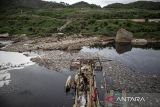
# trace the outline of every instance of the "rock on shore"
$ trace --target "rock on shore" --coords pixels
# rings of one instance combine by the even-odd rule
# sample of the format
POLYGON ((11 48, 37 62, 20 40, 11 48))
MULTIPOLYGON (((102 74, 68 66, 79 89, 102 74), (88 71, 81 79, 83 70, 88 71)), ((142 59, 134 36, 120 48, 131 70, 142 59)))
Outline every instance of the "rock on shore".
POLYGON ((133 33, 130 32, 122 28, 120 29, 119 29, 116 36, 116 40, 114 41, 119 42, 131 42, 131 41, 133 37, 133 33))
POLYGON ((0 34, 0 37, 9 37, 9 34, 7 33, 5 34, 0 34))
POLYGON ((145 39, 133 39, 132 42, 133 45, 145 45, 149 42, 145 39))

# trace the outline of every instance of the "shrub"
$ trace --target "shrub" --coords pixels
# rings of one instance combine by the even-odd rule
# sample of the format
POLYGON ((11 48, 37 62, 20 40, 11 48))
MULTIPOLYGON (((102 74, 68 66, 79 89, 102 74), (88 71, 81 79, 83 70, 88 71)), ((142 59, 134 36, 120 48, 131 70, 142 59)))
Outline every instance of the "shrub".
POLYGON ((88 24, 93 24, 97 21, 94 19, 90 19, 88 22, 88 24))

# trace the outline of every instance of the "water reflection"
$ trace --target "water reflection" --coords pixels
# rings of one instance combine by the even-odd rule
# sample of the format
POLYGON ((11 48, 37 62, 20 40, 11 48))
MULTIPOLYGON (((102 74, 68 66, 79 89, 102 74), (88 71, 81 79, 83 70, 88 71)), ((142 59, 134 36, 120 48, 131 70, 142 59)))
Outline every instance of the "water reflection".
POLYGON ((106 48, 106 47, 111 49, 112 48, 116 49, 117 53, 121 54, 132 50, 132 48, 135 48, 148 49, 160 50, 160 42, 153 43, 155 42, 151 43, 147 43, 146 45, 133 45, 129 43, 117 43, 111 42, 113 43, 109 43, 105 45, 101 44, 96 44, 89 47, 92 48, 96 48, 102 50, 106 48))
POLYGON ((97 44, 90 46, 90 48, 94 48, 102 50, 106 48, 107 47, 111 49, 113 48, 117 50, 115 51, 119 54, 123 54, 124 53, 132 50, 132 45, 129 43, 116 43, 112 42, 114 43, 109 43, 105 45, 101 44, 97 44))
POLYGON ((124 53, 132 50, 132 45, 129 43, 115 43, 115 48, 117 53, 122 54, 124 53))
MULTIPOLYGON (((129 67, 133 70, 137 72, 141 72, 149 74, 160 74, 159 70, 160 68, 160 59, 159 61, 160 53, 160 43, 150 43, 144 46, 133 46, 130 44, 120 44, 110 43, 112 44, 108 44, 105 48, 99 48, 96 46, 96 48, 92 46, 92 48, 90 47, 83 47, 81 51, 84 52, 90 52, 96 54, 98 54, 112 60, 119 61, 122 63, 123 63, 129 67)), ((100 47, 100 45, 98 46, 100 47)))
MULTIPOLYGON (((10 84, 6 87, 2 86, 4 87, 0 88, 0 107, 24 107, 70 107, 72 106, 74 102, 73 97, 71 94, 66 96, 66 94, 64 90, 64 86, 67 78, 69 75, 75 75, 76 72, 71 72, 67 71, 57 72, 53 70, 50 70, 44 67, 38 66, 40 65, 35 64, 35 65, 25 67, 24 69, 21 69, 9 71, 7 73, 9 72, 12 80, 12 83, 10 84)), ((9 78, 9 77, 10 76, 6 77, 9 78)), ((7 83, 6 81, 5 85, 7 83)))
POLYGON ((132 46, 136 48, 149 49, 160 50, 160 42, 155 43, 153 42, 154 43, 149 43, 145 45, 138 46, 134 45, 136 46, 132 46))
POLYGON ((103 49, 107 47, 113 47, 113 43, 109 43, 104 45, 99 43, 97 43, 89 47, 92 48, 103 49))

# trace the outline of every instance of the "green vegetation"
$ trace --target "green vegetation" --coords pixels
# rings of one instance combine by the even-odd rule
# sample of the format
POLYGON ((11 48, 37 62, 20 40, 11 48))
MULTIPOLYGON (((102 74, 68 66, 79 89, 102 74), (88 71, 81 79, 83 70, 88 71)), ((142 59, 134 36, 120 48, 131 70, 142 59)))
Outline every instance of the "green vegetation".
MULTIPOLYGON (((25 34, 33 36, 49 36, 53 34, 54 33, 59 33, 58 28, 59 28, 65 24, 68 20, 71 20, 72 22, 64 28, 61 32, 68 34, 80 33, 87 36, 103 35, 108 36, 115 36, 118 29, 120 28, 124 28, 132 32, 133 32, 136 37, 155 38, 156 38, 160 39, 160 22, 156 23, 157 22, 148 22, 148 19, 153 19, 157 18, 160 19, 160 10, 137 9, 113 8, 103 8, 103 9, 98 6, 92 4, 88 4, 84 2, 77 3, 71 6, 69 6, 65 3, 58 3, 49 2, 45 3, 45 6, 41 1, 41 5, 43 4, 42 8, 34 8, 26 7, 22 6, 22 7, 18 6, 17 8, 10 7, 9 9, 3 8, 1 8, 0 13, 1 11, 0 18, 0 33, 8 33, 12 35, 17 34, 25 34), (141 22, 143 23, 130 21, 127 19, 144 19, 147 21, 145 22, 141 22), (60 8, 52 8, 58 6, 60 8), (67 6, 66 9, 62 6, 67 6), (86 8, 81 8, 81 7, 85 7, 86 8)), ((35 0, 39 2, 41 0, 35 0)), ((30 2, 34 0, 29 0, 30 2)))
POLYGON ((8 32, 10 34, 20 34, 37 35, 47 35, 57 32, 57 28, 61 26, 65 23, 65 21, 53 18, 33 15, 22 14, 24 15, 14 15, 5 17, 5 18, 3 17, 0 22, 0 33, 4 33, 8 32))
POLYGON ((118 29, 123 28, 124 28, 132 32, 133 32, 136 37, 155 38, 160 38, 159 36, 160 32, 160 23, 155 23, 155 22, 150 23, 146 22, 142 23, 133 22, 128 20, 116 20, 111 19, 101 20, 87 19, 89 20, 77 20, 73 21, 71 25, 67 26, 67 28, 63 31, 65 32, 70 33, 76 32, 74 33, 79 33, 79 32, 84 35, 90 35, 88 36, 97 35, 114 36, 115 36, 118 29))
POLYGON ((81 8, 87 7, 90 8, 101 8, 101 7, 94 4, 90 4, 86 2, 82 1, 77 3, 76 3, 68 7, 81 8))
POLYGON ((133 9, 134 8, 145 9, 160 10, 160 2, 145 1, 136 1, 138 2, 134 2, 127 4, 116 3, 112 4, 109 5, 104 7, 105 8, 118 8, 133 9))

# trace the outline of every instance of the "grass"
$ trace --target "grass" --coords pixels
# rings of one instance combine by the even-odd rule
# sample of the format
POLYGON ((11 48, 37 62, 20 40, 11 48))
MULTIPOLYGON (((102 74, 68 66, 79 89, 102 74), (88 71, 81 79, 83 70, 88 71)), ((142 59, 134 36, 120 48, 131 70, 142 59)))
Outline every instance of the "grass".
POLYGON ((151 37, 160 38, 159 36, 160 32, 159 34, 160 23, 147 23, 149 22, 142 23, 138 23, 125 20, 110 20, 112 19, 106 20, 101 20, 103 21, 96 20, 92 20, 88 19, 90 20, 77 20, 73 22, 72 23, 70 26, 66 26, 68 27, 64 30, 64 34, 65 32, 69 33, 76 32, 76 33, 80 32, 81 34, 88 35, 100 35, 111 36, 115 36, 118 29, 123 28, 124 28, 132 32, 133 32, 136 37, 146 37, 144 38, 151 37))
POLYGON ((160 10, 155 10, 133 9, 81 9, 64 8, 50 9, 23 9, 17 8, 19 9, 4 10, 0 10, 1 11, 0 20, 0 33, 8 33, 12 35, 19 34, 26 34, 31 36, 35 35, 36 36, 48 36, 52 34, 53 33, 58 33, 57 29, 59 28, 66 23, 68 19, 73 21, 72 22, 72 23, 67 26, 62 32, 68 34, 80 33, 86 36, 102 35, 109 36, 115 36, 118 29, 120 28, 124 28, 132 32, 133 32, 136 37, 145 38, 153 38, 160 39, 160 23, 149 22, 141 23, 132 22, 127 20, 115 20, 118 19, 132 19, 136 18, 137 19, 142 18, 146 19, 151 18, 160 18, 160 10))
POLYGON ((0 27, 1 27, 0 31, 1 33, 5 33, 8 32, 10 34, 25 34, 23 33, 30 35, 39 35, 44 34, 45 36, 45 33, 53 33, 57 32, 57 28, 63 25, 66 22, 63 20, 59 20, 59 19, 43 17, 39 16, 23 14, 24 15, 9 16, 4 19, 0 21, 0 27))

